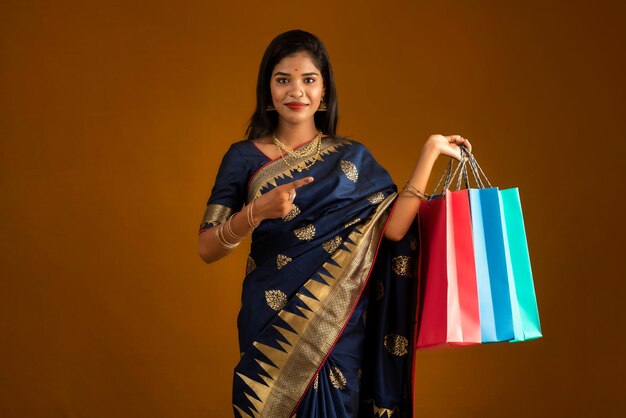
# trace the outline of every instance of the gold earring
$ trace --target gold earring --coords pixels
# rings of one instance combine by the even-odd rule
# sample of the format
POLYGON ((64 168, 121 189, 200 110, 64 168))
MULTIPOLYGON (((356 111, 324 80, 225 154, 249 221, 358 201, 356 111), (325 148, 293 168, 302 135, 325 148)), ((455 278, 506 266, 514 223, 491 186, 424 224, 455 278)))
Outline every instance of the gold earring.
POLYGON ((274 106, 270 104, 271 105, 266 106, 265 110, 267 111, 271 111, 275 110, 274 106))
POLYGON ((324 98, 322 97, 320 105, 318 109, 318 111, 327 111, 327 105, 324 101, 324 98))

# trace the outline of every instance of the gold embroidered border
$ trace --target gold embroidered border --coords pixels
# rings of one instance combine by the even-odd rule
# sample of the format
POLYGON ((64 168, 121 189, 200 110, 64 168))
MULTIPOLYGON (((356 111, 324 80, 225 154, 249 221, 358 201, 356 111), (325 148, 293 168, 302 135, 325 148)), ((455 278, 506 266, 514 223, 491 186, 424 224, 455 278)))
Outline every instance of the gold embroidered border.
POLYGON ((217 204, 209 204, 207 206, 202 219, 201 228, 204 224, 208 223, 212 226, 218 225, 226 221, 229 217, 234 211, 232 208, 223 205, 217 204))
MULTIPOLYGON (((278 159, 262 167, 252 178, 249 185, 248 190, 247 203, 261 195, 261 190, 270 185, 277 186, 277 180, 286 178, 287 177, 293 179, 292 171, 280 157, 278 159)), ((337 151, 339 147, 351 144, 349 140, 339 137, 327 137, 321 139, 321 148, 319 161, 323 161, 323 156, 337 151)), ((294 167, 302 164, 305 162, 310 164, 313 160, 313 156, 296 159, 293 163, 294 167)))
POLYGON ((282 350, 254 341, 253 345, 271 361, 273 365, 268 364, 259 358, 255 359, 267 374, 248 376, 237 373, 255 395, 244 393, 254 407, 250 409, 235 405, 235 409, 245 418, 257 417, 278 418, 288 417, 294 409, 320 365, 334 344, 351 313, 366 282, 369 271, 373 262, 388 214, 387 210, 398 195, 393 193, 378 205, 373 215, 362 225, 352 231, 342 247, 337 250, 319 271, 327 285, 311 278, 303 286, 315 297, 312 298, 302 293, 295 294, 308 308, 299 308, 302 316, 283 310, 278 314, 294 331, 274 325, 288 343, 277 340, 282 350))

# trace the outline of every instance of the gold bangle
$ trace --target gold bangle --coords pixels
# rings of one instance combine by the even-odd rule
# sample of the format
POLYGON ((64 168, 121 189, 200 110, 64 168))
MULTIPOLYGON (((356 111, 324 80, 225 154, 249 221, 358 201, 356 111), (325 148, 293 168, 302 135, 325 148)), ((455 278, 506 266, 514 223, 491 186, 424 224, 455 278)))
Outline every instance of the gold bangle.
POLYGON ((249 226, 254 230, 256 228, 260 225, 260 222, 255 224, 254 222, 253 213, 253 209, 256 198, 252 200, 246 209, 247 218, 249 226))
POLYGON ((237 241, 239 241, 246 237, 246 236, 250 234, 240 236, 233 231, 231 223, 233 218, 236 215, 234 214, 229 217, 229 218, 225 223, 225 227, 227 232, 229 233, 231 237, 237 241))
POLYGON ((409 194, 419 198, 426 199, 428 198, 422 191, 418 189, 411 185, 407 182, 404 186, 403 191, 405 193, 409 193, 409 194))
POLYGON ((220 246, 221 246, 225 249, 229 250, 234 248, 240 244, 240 242, 238 242, 234 244, 228 243, 225 239, 223 235, 223 230, 224 224, 221 224, 217 227, 215 235, 216 240, 220 246))

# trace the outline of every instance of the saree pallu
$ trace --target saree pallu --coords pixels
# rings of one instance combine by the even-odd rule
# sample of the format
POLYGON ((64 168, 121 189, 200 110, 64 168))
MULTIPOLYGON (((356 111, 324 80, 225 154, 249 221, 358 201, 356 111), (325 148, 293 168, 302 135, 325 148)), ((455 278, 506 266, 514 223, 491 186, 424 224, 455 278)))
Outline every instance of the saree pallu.
MULTIPOLYGON (((413 417, 413 365, 416 293, 417 225, 413 225, 403 240, 395 242, 384 239, 383 232, 397 196, 397 189, 386 170, 380 166, 362 144, 340 137, 322 138, 321 158, 308 169, 299 172, 291 169, 280 159, 268 161, 250 176, 245 188, 247 202, 280 185, 311 175, 315 181, 298 189, 291 211, 282 218, 265 220, 254 232, 242 292, 242 306, 237 320, 241 358, 234 371, 233 402, 235 417, 319 417, 330 418, 359 417, 413 417)), ((235 209, 213 203, 211 213, 217 214, 213 224, 223 222, 235 209)), ((218 178, 232 179, 226 158, 222 164, 218 178)), ((313 161, 307 158, 291 162, 292 166, 313 161)), ((235 144, 243 149, 251 145, 242 142, 235 144)))

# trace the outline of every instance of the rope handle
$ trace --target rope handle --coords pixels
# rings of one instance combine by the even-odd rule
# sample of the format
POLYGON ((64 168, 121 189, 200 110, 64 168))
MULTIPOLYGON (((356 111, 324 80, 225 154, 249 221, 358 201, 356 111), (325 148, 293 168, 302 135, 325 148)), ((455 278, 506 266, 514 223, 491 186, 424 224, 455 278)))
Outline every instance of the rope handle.
POLYGON ((445 190, 448 190, 455 178, 457 178, 456 191, 460 190, 463 179, 467 190, 471 187, 467 166, 478 188, 482 189, 486 188, 484 180, 491 189, 492 186, 488 178, 478 163, 474 156, 464 145, 460 145, 461 155, 461 159, 453 170, 455 159, 450 159, 450 161, 440 178, 432 194, 428 195, 428 202, 437 195, 437 191, 443 180, 443 187, 441 194, 445 194, 445 190))

